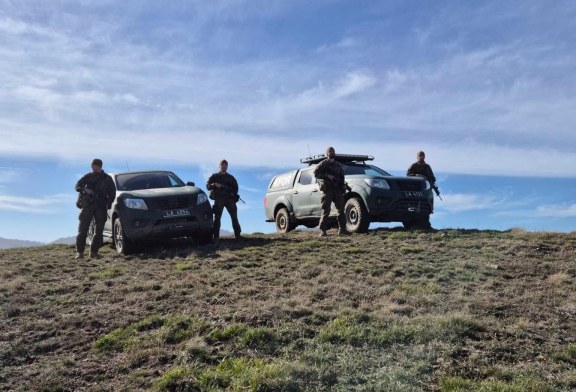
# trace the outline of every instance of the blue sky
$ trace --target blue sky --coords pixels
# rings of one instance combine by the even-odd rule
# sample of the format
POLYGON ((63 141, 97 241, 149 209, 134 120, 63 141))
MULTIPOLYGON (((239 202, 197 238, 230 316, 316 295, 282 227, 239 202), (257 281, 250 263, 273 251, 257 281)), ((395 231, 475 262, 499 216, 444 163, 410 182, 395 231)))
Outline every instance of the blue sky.
MULTIPOLYGON (((299 165, 297 160, 311 151, 316 154, 333 144, 338 152, 374 154, 376 164, 395 174, 402 174, 422 148, 437 174, 444 201, 438 201, 432 223, 437 228, 450 227, 576 231, 576 51, 576 3, 572 1, 425 1, 301 0, 171 1, 14 1, 0 0, 0 237, 47 241, 76 234, 76 213, 73 186, 95 156, 104 159, 105 170, 171 168, 184 179, 203 184, 222 157, 230 161, 230 171, 238 177, 246 205, 241 205, 240 218, 245 231, 271 232, 274 225, 265 223, 261 203, 271 175, 299 165)), ((225 217, 223 228, 231 225, 225 217)))

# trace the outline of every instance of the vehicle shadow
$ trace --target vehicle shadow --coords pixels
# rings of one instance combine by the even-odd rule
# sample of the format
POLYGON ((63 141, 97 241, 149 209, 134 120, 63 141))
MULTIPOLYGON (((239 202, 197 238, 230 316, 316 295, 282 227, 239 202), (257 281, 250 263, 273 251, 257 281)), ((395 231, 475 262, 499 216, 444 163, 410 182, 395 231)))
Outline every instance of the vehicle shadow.
POLYGON ((221 237, 218 241, 205 244, 199 244, 197 240, 185 238, 175 239, 160 241, 151 241, 144 244, 139 244, 136 250, 126 257, 136 258, 144 260, 151 259, 156 259, 167 260, 181 258, 187 258, 192 256, 208 258, 216 257, 219 252, 240 250, 247 247, 255 247, 264 246, 271 243, 285 242, 290 240, 286 238, 276 236, 272 237, 270 236, 248 235, 238 240, 233 237, 221 237))

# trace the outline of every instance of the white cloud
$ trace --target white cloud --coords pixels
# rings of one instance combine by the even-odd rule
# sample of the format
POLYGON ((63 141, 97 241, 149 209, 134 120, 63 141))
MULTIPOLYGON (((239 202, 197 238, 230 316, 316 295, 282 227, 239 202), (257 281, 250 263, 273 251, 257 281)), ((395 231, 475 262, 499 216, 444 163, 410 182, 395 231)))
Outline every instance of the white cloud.
POLYGON ((561 205, 548 205, 538 206, 535 211, 533 215, 534 217, 543 218, 571 218, 576 217, 576 204, 565 204, 561 205))
POLYGON ((0 211, 11 211, 35 214, 51 214, 57 212, 57 206, 65 203, 69 204, 73 202, 75 196, 67 194, 60 194, 39 198, 24 197, 0 194, 0 211))
POLYGON ((342 98, 347 97, 356 93, 359 93, 373 86, 377 82, 374 78, 362 73, 351 73, 346 75, 346 79, 334 90, 334 96, 337 98, 342 98))
POLYGON ((477 210, 488 210, 496 208, 506 203, 509 198, 505 195, 500 196, 492 195, 466 194, 460 193, 442 194, 443 202, 436 204, 436 208, 440 211, 446 211, 452 213, 458 213, 477 210))

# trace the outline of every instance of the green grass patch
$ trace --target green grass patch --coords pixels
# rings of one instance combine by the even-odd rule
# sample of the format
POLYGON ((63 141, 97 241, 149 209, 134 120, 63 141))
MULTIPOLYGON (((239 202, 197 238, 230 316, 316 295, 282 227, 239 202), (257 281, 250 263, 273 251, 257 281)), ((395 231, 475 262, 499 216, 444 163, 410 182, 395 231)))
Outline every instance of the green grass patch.
POLYGON ((219 365, 194 370, 183 368, 172 369, 161 377, 155 384, 153 389, 158 392, 171 391, 203 391, 207 392, 218 391, 251 391, 255 392, 276 391, 294 391, 298 389, 288 387, 291 385, 289 368, 285 365, 265 362, 265 360, 243 357, 225 359, 219 365))
POLYGON ((401 246, 399 249, 400 253, 405 254, 417 254, 425 252, 424 248, 418 245, 404 245, 406 246, 401 246))
POLYGON ((234 324, 224 327, 219 327, 212 329, 206 337, 206 341, 211 344, 218 342, 222 342, 229 341, 233 339, 242 335, 246 330, 247 326, 240 324, 234 324))
POLYGON ((555 361, 568 363, 572 365, 576 365, 576 344, 571 344, 552 355, 552 357, 555 361))
POLYGON ((121 268, 117 267, 113 267, 99 272, 95 272, 91 274, 88 275, 88 279, 91 281, 96 280, 100 280, 113 279, 119 277, 123 275, 123 271, 121 268))
POLYGON ((202 319, 193 318, 189 316, 178 315, 170 317, 151 316, 122 328, 117 329, 106 335, 98 339, 94 344, 94 349, 99 352, 103 353, 122 352, 129 346, 139 344, 146 339, 158 341, 165 344, 177 344, 195 335, 203 332, 206 328, 206 324, 202 319))
POLYGON ((190 262, 178 262, 180 263, 176 263, 175 266, 176 271, 183 271, 190 270, 194 268, 194 265, 190 262))
POLYGON ((188 388, 192 386, 185 381, 187 377, 193 374, 191 370, 184 368, 174 368, 167 372, 158 379, 153 387, 153 391, 193 391, 199 389, 188 388))
POLYGON ((359 320, 349 316, 344 316, 335 319, 320 331, 318 338, 321 342, 327 342, 335 344, 349 344, 355 346, 360 346, 365 345, 381 347, 398 343, 403 344, 409 343, 414 340, 416 332, 412 326, 377 325, 373 325, 368 321, 359 320))

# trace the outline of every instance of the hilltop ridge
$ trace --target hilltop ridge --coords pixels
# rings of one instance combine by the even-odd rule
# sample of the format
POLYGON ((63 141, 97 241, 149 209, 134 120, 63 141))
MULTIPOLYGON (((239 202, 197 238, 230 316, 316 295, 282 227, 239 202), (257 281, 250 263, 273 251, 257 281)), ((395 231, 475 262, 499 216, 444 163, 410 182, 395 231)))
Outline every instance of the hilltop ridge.
POLYGON ((8 390, 193 390, 378 391, 388 390, 417 391, 503 390, 510 391, 566 391, 576 389, 576 306, 576 234, 454 230, 423 232, 385 229, 344 238, 332 235, 323 241, 313 232, 294 232, 287 235, 250 235, 241 243, 224 237, 219 245, 191 246, 184 240, 154 247, 131 256, 118 256, 109 245, 102 248, 103 259, 75 262, 73 246, 55 245, 25 249, 0 250, 0 383, 8 390))

